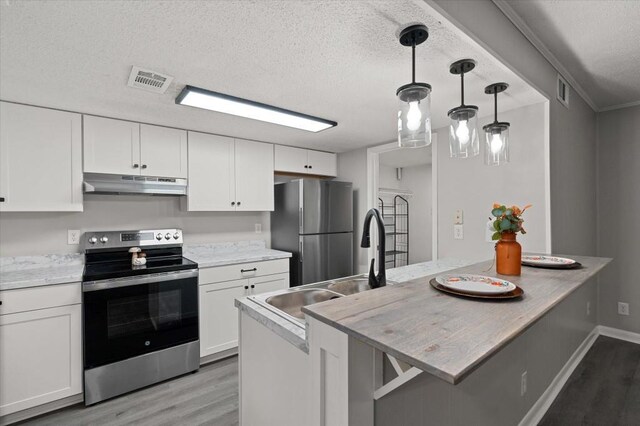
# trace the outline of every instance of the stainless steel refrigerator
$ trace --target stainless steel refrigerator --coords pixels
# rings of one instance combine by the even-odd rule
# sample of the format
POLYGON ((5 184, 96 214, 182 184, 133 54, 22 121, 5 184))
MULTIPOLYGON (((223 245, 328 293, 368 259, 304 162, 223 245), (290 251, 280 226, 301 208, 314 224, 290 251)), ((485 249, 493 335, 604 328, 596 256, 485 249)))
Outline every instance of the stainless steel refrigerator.
POLYGON ((300 179, 275 185, 275 208, 271 215, 271 242, 272 248, 292 253, 290 272, 291 276, 290 285, 295 286, 353 275, 353 199, 352 184, 347 182, 329 181, 314 179, 300 179))

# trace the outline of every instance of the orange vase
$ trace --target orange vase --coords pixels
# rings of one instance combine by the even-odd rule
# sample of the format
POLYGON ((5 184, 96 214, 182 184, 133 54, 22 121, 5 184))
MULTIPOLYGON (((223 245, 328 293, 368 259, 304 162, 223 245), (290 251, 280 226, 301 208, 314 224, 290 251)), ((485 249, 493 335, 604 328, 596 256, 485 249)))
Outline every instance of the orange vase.
POLYGON ((496 245, 496 269, 498 274, 507 275, 521 275, 521 245, 516 240, 516 234, 512 232, 501 233, 501 238, 496 245))

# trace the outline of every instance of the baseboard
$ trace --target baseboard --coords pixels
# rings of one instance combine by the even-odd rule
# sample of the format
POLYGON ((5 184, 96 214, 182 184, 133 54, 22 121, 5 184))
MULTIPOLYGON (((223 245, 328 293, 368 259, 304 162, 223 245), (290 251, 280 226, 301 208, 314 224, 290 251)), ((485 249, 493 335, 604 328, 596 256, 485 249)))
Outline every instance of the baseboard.
POLYGON ((607 326, 599 325, 597 328, 600 335, 627 341, 638 344, 640 344, 640 334, 607 326))
POLYGON ((521 421, 518 426, 534 426, 538 424, 553 402, 575 369, 584 357, 599 336, 604 336, 618 339, 640 344, 640 334, 610 327, 599 325, 594 328, 577 349, 548 387, 521 421))
POLYGON ((200 358, 200 365, 203 366, 210 363, 214 362, 233 356, 238 355, 238 346, 210 355, 200 358))
POLYGON ((0 425, 3 426, 8 425, 29 419, 61 409, 73 405, 83 402, 83 394, 81 393, 58 400, 10 414, 0 417, 0 425))
POLYGON ((599 329, 597 325, 583 341, 552 381, 548 387, 520 422, 518 426, 534 426, 538 424, 553 402, 575 369, 579 364, 596 340, 599 335, 599 329))

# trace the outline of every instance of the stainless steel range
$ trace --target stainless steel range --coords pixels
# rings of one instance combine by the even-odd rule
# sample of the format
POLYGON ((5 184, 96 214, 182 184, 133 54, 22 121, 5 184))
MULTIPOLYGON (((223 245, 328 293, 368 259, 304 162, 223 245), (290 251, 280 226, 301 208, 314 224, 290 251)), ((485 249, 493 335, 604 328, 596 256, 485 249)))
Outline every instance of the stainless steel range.
POLYGON ((84 382, 85 406, 161 381, 186 373, 196 371, 199 367, 198 295, 198 265, 182 256, 182 232, 176 229, 108 232, 92 232, 84 234, 85 266, 83 278, 83 308, 84 382))

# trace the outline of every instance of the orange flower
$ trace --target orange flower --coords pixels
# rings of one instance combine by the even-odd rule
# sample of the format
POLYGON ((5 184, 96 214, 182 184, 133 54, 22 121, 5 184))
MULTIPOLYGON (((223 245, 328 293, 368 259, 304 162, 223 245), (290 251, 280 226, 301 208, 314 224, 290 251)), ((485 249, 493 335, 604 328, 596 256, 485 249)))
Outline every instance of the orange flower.
POLYGON ((500 207, 502 206, 498 203, 494 203, 493 205, 493 209, 495 209, 500 207))

